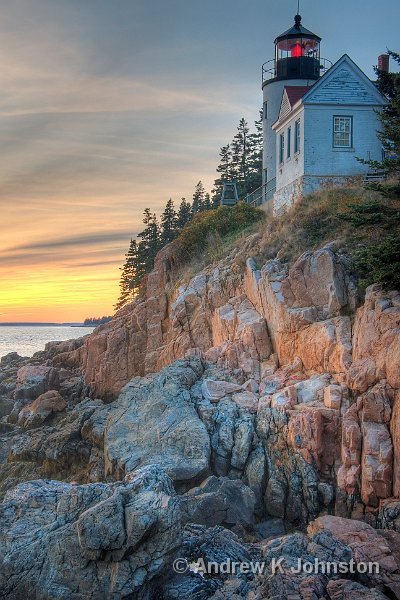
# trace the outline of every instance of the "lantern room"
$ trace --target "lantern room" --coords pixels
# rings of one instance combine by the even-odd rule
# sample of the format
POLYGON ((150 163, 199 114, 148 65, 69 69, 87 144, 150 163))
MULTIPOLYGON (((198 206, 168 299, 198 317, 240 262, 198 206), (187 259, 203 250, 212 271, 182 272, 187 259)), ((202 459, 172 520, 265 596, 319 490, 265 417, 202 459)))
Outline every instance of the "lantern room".
POLYGON ((284 33, 276 38, 275 43, 275 79, 318 79, 321 73, 320 52, 320 44, 321 38, 304 28, 301 24, 301 15, 295 15, 295 25, 284 33))

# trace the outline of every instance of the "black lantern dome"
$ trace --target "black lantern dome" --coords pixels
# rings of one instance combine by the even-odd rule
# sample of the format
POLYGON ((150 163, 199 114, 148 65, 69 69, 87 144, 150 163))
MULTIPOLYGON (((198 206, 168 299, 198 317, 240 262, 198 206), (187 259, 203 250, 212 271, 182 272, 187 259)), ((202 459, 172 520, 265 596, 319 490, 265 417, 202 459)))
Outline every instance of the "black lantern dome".
POLYGON ((278 79, 312 79, 317 80, 320 76, 321 67, 320 60, 320 44, 321 38, 305 28, 301 24, 301 16, 296 14, 294 26, 279 36, 275 40, 275 77, 278 79))

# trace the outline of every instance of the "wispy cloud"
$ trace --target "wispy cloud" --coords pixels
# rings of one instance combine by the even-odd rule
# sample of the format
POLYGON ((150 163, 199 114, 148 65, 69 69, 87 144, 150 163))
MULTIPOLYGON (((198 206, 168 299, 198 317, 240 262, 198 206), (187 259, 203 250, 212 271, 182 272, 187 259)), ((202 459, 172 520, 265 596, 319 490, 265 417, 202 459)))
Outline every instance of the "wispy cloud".
POLYGON ((67 249, 71 247, 75 247, 80 248, 85 246, 106 245, 112 242, 123 242, 132 235, 132 231, 127 230, 123 231, 116 231, 109 233, 104 231, 92 233, 85 235, 72 236, 59 239, 55 239, 20 245, 11 248, 10 251, 29 251, 55 249, 67 249))

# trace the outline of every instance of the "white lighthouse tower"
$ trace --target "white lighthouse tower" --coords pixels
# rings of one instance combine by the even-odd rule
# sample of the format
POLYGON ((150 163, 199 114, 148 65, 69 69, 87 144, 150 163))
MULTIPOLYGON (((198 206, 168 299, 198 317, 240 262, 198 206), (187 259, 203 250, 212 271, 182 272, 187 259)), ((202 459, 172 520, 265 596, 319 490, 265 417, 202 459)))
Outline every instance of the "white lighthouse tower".
POLYGON ((302 26, 301 21, 301 16, 297 13, 294 26, 275 39, 275 58, 265 63, 262 68, 263 110, 263 173, 264 201, 270 200, 275 192, 276 178, 276 135, 272 128, 273 124, 278 120, 282 97, 284 88, 288 86, 301 86, 303 90, 316 82, 324 72, 330 65, 329 61, 320 58, 320 44, 321 38, 302 26))

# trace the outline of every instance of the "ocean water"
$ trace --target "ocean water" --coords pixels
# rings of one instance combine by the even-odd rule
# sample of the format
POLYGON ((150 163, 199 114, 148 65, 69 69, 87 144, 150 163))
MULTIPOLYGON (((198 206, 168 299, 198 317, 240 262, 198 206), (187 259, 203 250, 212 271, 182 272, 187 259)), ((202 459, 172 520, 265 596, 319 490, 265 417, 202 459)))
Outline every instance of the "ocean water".
POLYGON ((52 341, 63 341, 78 338, 88 334, 92 332, 94 328, 90 327, 50 326, 0 326, 0 358, 11 352, 16 352, 22 356, 31 356, 38 351, 44 350, 46 343, 52 341))

